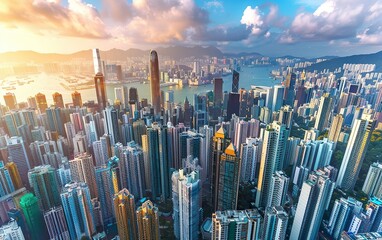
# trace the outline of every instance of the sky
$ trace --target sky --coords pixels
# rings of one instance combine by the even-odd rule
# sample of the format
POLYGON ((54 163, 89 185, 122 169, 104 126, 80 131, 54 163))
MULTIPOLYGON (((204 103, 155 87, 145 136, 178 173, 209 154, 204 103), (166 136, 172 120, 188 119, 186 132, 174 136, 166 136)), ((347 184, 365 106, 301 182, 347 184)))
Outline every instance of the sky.
POLYGON ((242 0, 0 0, 0 52, 23 50, 30 50, 47 53, 68 53, 91 48, 106 50, 114 48, 125 49, 133 48, 150 49, 160 46, 181 45, 190 46, 197 45, 214 45, 224 52, 257 52, 271 56, 291 55, 304 57, 339 56, 376 52, 382 50, 382 1, 378 0, 282 0, 278 1, 242 0))

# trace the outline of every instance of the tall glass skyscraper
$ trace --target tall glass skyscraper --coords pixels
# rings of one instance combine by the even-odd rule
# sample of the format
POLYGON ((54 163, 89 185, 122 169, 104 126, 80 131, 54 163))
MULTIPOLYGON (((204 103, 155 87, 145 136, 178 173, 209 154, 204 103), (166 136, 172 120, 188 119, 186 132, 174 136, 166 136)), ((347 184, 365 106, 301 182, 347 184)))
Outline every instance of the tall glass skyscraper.
POLYGON ((236 210, 237 206, 240 175, 241 161, 237 154, 236 150, 232 142, 225 150, 221 157, 219 165, 219 173, 218 177, 219 184, 216 189, 217 193, 215 194, 217 197, 217 208, 219 211, 230 210, 236 210))
POLYGON ((185 173, 183 169, 179 170, 180 171, 175 171, 172 175, 172 195, 173 205, 174 233, 176 238, 181 240, 186 239, 198 239, 198 234, 200 222, 200 213, 201 209, 200 203, 201 183, 199 179, 199 171, 193 171, 190 173, 185 173))
POLYGON ((154 114, 156 115, 160 114, 161 110, 161 101, 160 86, 159 65, 159 61, 157 52, 153 49, 150 53, 150 62, 149 66, 150 74, 150 90, 152 107, 154 108, 154 114))

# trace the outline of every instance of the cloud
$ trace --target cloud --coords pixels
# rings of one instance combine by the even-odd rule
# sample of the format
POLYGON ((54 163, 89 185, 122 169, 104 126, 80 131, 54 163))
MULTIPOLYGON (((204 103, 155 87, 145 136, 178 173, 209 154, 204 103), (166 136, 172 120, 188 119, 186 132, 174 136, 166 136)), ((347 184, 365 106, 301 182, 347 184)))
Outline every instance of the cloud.
POLYGON ((104 13, 112 20, 124 23, 111 28, 111 33, 118 38, 125 38, 134 42, 157 43, 170 43, 180 41, 184 41, 188 39, 190 34, 201 31, 206 28, 209 21, 209 16, 207 11, 197 6, 193 0, 135 0, 131 2, 127 2, 120 0, 116 1, 110 0, 103 0, 104 13))
POLYGON ((205 7, 208 8, 212 8, 223 9, 223 5, 222 2, 215 0, 211 1, 209 1, 205 3, 205 7))
POLYGON ((358 41, 362 44, 375 44, 382 41, 380 37, 382 36, 382 2, 375 0, 366 0, 362 1, 356 0, 326 0, 316 8, 315 12, 301 12, 295 16, 290 26, 281 37, 279 41, 285 43, 295 41, 328 41, 335 40, 358 41))
POLYGON ((2 0, 0 3, 0 24, 1 24, 7 27, 22 28, 28 29, 40 34, 52 33, 67 36, 90 38, 106 38, 110 37, 106 30, 105 26, 96 8, 90 4, 85 3, 80 0, 68 0, 67 8, 61 4, 59 0, 37 0, 33 1, 13 0, 2 0))

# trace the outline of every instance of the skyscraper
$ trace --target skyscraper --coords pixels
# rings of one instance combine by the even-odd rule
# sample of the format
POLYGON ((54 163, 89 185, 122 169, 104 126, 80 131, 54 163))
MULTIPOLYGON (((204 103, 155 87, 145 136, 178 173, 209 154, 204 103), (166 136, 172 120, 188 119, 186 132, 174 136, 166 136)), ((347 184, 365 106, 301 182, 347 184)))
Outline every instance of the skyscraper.
POLYGON ((75 183, 67 184, 63 189, 61 195, 61 201, 70 235, 70 239, 79 239, 83 236, 91 237, 96 231, 94 212, 89 189, 86 183, 77 183, 73 182, 75 183))
POLYGON ((23 232, 21 228, 18 224, 16 220, 12 219, 11 218, 10 222, 1 226, 0 227, 0 239, 19 240, 25 240, 25 238, 23 232))
POLYGON ((20 206, 22 210, 27 224, 29 229, 30 229, 30 236, 32 240, 34 240, 47 239, 48 235, 44 222, 42 213, 41 212, 38 205, 38 199, 32 193, 28 193, 21 197, 20 202, 20 206))
POLYGON ((114 213, 112 201, 112 197, 114 196, 114 190, 113 186, 110 166, 102 165, 104 166, 99 166, 95 168, 95 174, 98 197, 99 200, 101 205, 102 217, 105 226, 106 225, 110 223, 113 223, 114 217, 114 213))
POLYGON ((177 239, 198 239, 198 234, 200 222, 200 210, 201 184, 199 178, 199 171, 193 171, 190 173, 186 174, 183 169, 178 170, 180 171, 175 171, 172 176, 173 217, 174 221, 174 234, 177 239))
POLYGON ((238 93, 239 87, 239 76, 240 76, 239 72, 238 72, 235 70, 233 70, 232 77, 232 92, 237 93, 238 93))
POLYGON ((76 107, 82 107, 82 101, 81 94, 78 92, 76 91, 71 94, 72 98, 73 105, 76 107))
POLYGON ((329 204, 330 200, 334 187, 334 183, 330 180, 328 176, 322 174, 322 172, 317 171, 309 174, 309 179, 304 182, 299 199, 294 219, 290 236, 290 239, 301 240, 313 240, 317 238, 318 231, 322 220, 323 215, 329 204))
POLYGON ((142 150, 140 146, 134 142, 129 142, 122 153, 120 157, 121 177, 124 182, 123 184, 129 189, 131 194, 135 196, 138 200, 145 196, 146 185, 145 178, 145 170, 144 155, 142 150))
POLYGON ((344 119, 342 115, 340 113, 333 118, 333 121, 330 127, 328 135, 328 140, 332 141, 336 143, 338 140, 340 133, 341 133, 342 125, 344 121, 344 119))
POLYGON ((252 182, 259 177, 255 173, 258 172, 258 162, 260 162, 261 154, 261 143, 262 145, 261 139, 257 138, 247 138, 245 143, 241 144, 240 159, 241 157, 241 168, 240 181, 245 182, 252 182))
POLYGON ((13 110, 17 108, 17 103, 16 98, 14 93, 6 93, 4 96, 4 100, 7 107, 11 110, 13 110))
POLYGON ((214 96, 214 105, 216 106, 220 106, 222 105, 223 95, 223 79, 221 78, 215 78, 213 79, 214 87, 214 92, 213 90, 214 96))
POLYGON ((87 154, 83 154, 76 156, 74 159, 69 161, 70 168, 72 180, 78 182, 83 182, 88 183, 86 187, 90 189, 91 198, 95 198, 99 195, 98 194, 95 176, 95 171, 92 156, 87 154))
POLYGON ((41 165, 29 170, 28 175, 29 181, 35 195, 39 200, 39 205, 42 210, 46 211, 56 206, 60 206, 59 188, 58 179, 57 181, 56 173, 55 169, 49 165, 41 165))
POLYGON ((97 72, 94 78, 96 92, 98 105, 98 110, 101 111, 107 106, 106 87, 104 75, 101 72, 97 72))
POLYGON ((283 105, 283 99, 284 95, 285 87, 281 85, 276 85, 272 88, 274 88, 272 104, 272 112, 276 112, 280 110, 280 109, 283 105))
POLYGON ((285 154, 285 150, 288 136, 289 134, 289 130, 287 130, 285 125, 278 122, 274 122, 268 125, 264 132, 263 142, 262 146, 261 157, 258 186, 256 197, 256 203, 257 207, 265 207, 268 202, 268 197, 271 196, 270 187, 271 179, 274 172, 283 169, 283 162, 285 154))
POLYGON ((7 170, 11 179, 15 190, 19 189, 23 187, 23 184, 18 170, 17 165, 13 162, 10 162, 6 163, 5 167, 7 170))
POLYGON ((373 128, 373 121, 369 121, 364 119, 356 119, 350 135, 350 138, 346 148, 342 163, 339 171, 338 178, 336 184, 342 188, 346 190, 352 190, 357 180, 359 172, 361 168, 370 139, 373 128))
POLYGON ((44 218, 46 226, 47 227, 50 239, 64 240, 69 239, 70 239, 70 237, 65 217, 63 209, 60 205, 59 207, 52 208, 52 209, 44 213, 44 218))
POLYGON ((350 223, 354 215, 361 213, 362 209, 362 203, 353 198, 349 197, 348 199, 342 198, 335 200, 329 220, 327 226, 327 230, 330 235, 335 239, 339 239, 340 236, 343 230, 347 231, 349 229, 350 223))
POLYGON ((62 94, 58 93, 59 92, 55 92, 55 94, 54 92, 52 96, 53 98, 53 102, 55 107, 64 108, 64 103, 63 99, 62 94))
POLYGON ((314 128, 321 132, 326 128, 327 128, 329 120, 329 117, 332 111, 333 98, 328 94, 330 93, 326 93, 321 97, 320 104, 316 118, 314 128))
POLYGON ((370 165, 367 176, 364 182, 362 189, 363 192, 369 196, 374 196, 378 198, 382 198, 382 164, 378 162, 375 162, 370 165))
POLYGON ((279 206, 283 206, 285 203, 289 185, 289 177, 282 171, 276 171, 272 176, 270 185, 270 189, 269 193, 267 206, 270 207, 279 206))
POLYGON ((48 107, 47 101, 45 95, 41 93, 39 93, 35 95, 35 99, 36 99, 37 106, 41 113, 44 113, 45 111, 48 107))
POLYGON ((23 140, 21 137, 12 137, 7 139, 7 147, 9 155, 11 161, 15 163, 20 174, 23 184, 26 185, 29 183, 28 180, 28 170, 32 168, 33 168, 33 164, 30 158, 27 153, 23 140))
POLYGON ((104 125, 105 130, 105 134, 110 135, 111 145, 113 145, 121 141, 119 128, 118 114, 118 110, 116 109, 112 106, 108 106, 103 110, 104 116, 104 121, 105 127, 104 125))
POLYGON ((2 161, 0 161, 0 197, 7 195, 15 191, 16 190, 13 183, 11 175, 8 169, 4 166, 4 162, 2 161))
POLYGON ((135 210, 135 203, 134 196, 125 188, 119 192, 115 194, 113 199, 114 203, 114 207, 116 219, 117 224, 118 234, 121 240, 138 239, 137 224, 137 218, 135 210))
POLYGON ((142 204, 143 205, 139 207, 136 212, 137 216, 138 234, 139 239, 142 240, 150 239, 151 240, 158 240, 160 239, 159 228, 159 221, 158 208, 154 206, 154 204, 149 200, 148 200, 142 204))
POLYGON ((211 167, 212 172, 210 173, 209 173, 211 177, 211 184, 212 204, 213 208, 216 208, 217 204, 217 189, 219 185, 219 178, 220 166, 221 156, 230 143, 230 140, 228 139, 228 135, 222 126, 220 128, 215 134, 212 140, 212 169, 211 167))
POLYGON ((218 181, 219 183, 216 189, 217 203, 215 207, 218 211, 231 210, 236 210, 237 206, 238 196, 241 161, 237 154, 236 150, 232 142, 225 150, 221 157, 219 165, 219 170, 218 181))
POLYGON ((227 240, 256 240, 261 238, 262 218, 259 212, 255 209, 250 209, 248 210, 236 210, 218 211, 212 214, 212 239, 227 240))
POLYGON ((103 71, 101 61, 99 50, 100 49, 92 49, 93 59, 94 70, 94 74, 103 73, 103 71))
POLYGON ((149 66, 150 74, 150 78, 151 102, 154 109, 154 113, 155 115, 159 115, 161 111, 161 104, 160 106, 161 101, 160 86, 159 66, 159 62, 157 52, 153 49, 150 53, 150 62, 149 66))
POLYGON ((264 223, 262 239, 286 239, 286 233, 288 221, 288 215, 286 211, 280 206, 275 206, 273 207, 267 207, 264 216, 264 223))

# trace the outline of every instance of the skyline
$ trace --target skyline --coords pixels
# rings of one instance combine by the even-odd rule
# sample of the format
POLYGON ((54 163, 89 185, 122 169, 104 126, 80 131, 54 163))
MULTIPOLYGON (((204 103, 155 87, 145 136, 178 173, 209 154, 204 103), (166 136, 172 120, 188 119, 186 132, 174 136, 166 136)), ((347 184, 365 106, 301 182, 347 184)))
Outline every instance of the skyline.
POLYGON ((104 0, 70 0, 66 1, 54 0, 38 0, 27 3, 20 0, 16 1, 5 0, 0 3, 0 34, 8 37, 1 40, 0 52, 27 50, 42 52, 69 53, 92 48, 104 50, 115 48, 127 49, 132 48, 148 49, 164 46, 181 45, 185 46, 202 45, 210 45, 218 47, 222 52, 258 52, 265 55, 276 56, 291 54, 304 57, 315 57, 327 55, 342 56, 363 53, 379 52, 382 48, 382 4, 376 0, 357 1, 331 0, 320 1, 302 0, 294 0, 290 2, 278 1, 241 1, 237 3, 232 1, 170 0, 155 1, 151 0, 116 1, 104 0))

